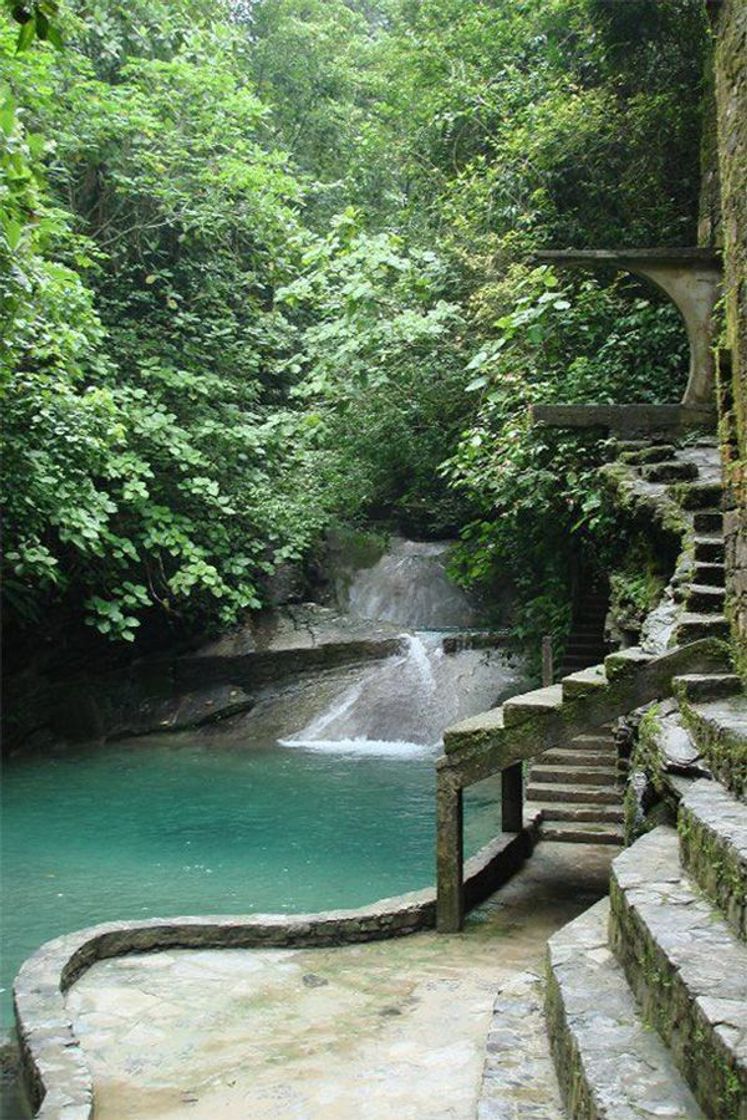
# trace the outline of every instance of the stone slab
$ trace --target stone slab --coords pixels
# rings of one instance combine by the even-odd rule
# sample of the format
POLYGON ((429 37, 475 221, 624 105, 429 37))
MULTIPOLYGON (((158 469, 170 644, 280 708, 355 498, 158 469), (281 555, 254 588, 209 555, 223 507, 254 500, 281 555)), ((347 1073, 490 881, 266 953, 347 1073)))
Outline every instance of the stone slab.
POLYGON ((696 743, 702 752, 715 776, 738 797, 744 797, 747 792, 747 695, 742 693, 719 700, 695 704, 682 700, 681 708, 685 722, 696 743))
POLYGON ((702 1120, 703 1115, 661 1040, 646 1027, 623 973, 609 947, 607 936, 609 902, 605 898, 553 936, 548 943, 548 979, 546 1009, 552 1050, 566 1106, 573 1120, 650 1120, 667 1117, 677 1120, 702 1120))
POLYGON ((743 1120, 747 1103, 747 948, 681 870, 677 831, 662 825, 641 838, 613 861, 610 888, 610 941, 643 1011, 670 1048, 675 1061, 705 1113, 720 1120, 743 1120))
POLYGON ((537 425, 548 427, 575 428, 587 428, 600 427, 619 434, 642 433, 680 432, 693 427, 712 427, 715 422, 715 411, 708 407, 676 405, 652 405, 642 404, 620 405, 536 405, 532 407, 532 418, 537 425))
POLYGON ((747 805, 737 799, 719 782, 700 780, 692 784, 680 803, 678 823, 681 857, 685 867, 743 940, 747 940, 747 805))

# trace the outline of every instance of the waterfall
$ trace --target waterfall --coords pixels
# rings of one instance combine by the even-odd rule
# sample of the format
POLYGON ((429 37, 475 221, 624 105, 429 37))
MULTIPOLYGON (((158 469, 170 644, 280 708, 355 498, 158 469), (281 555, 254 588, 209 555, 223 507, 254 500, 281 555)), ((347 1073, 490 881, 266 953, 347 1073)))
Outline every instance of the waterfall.
POLYGON ((359 617, 393 622, 411 630, 471 629, 480 623, 479 612, 469 596, 449 579, 445 564, 454 542, 416 542, 394 537, 387 552, 373 567, 360 570, 354 575, 348 593, 348 610, 359 617))
POLYGON ((503 697, 516 691, 522 683, 521 668, 501 650, 466 650, 446 655, 443 648, 444 630, 473 627, 480 617, 466 594, 447 579, 444 561, 449 544, 412 542, 399 539, 376 565, 357 574, 350 585, 349 610, 361 617, 393 621, 406 628, 404 651, 368 668, 355 682, 345 688, 301 730, 281 741, 284 746, 334 753, 404 757, 434 754, 440 745, 444 729, 452 723, 496 704, 503 697))

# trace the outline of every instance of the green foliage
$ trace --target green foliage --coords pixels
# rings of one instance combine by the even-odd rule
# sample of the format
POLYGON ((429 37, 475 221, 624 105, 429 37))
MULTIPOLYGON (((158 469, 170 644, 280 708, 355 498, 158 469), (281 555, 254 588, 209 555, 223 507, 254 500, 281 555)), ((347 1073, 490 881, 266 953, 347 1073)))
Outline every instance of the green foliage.
POLYGON ((75 235, 72 215, 51 204, 38 164, 44 147, 23 131, 10 97, 3 102, 6 132, 2 221, 6 236, 3 306, 10 314, 3 340, 9 387, 4 427, 9 601, 21 615, 33 620, 54 595, 69 593, 83 603, 88 621, 104 634, 132 640, 144 609, 157 604, 172 616, 228 623, 243 609, 259 605, 257 581, 279 563, 304 553, 324 519, 325 497, 318 492, 319 449, 306 417, 286 408, 283 380, 270 368, 291 330, 272 304, 272 285, 292 274, 303 235, 294 212, 301 193, 283 154, 257 144, 265 111, 239 77, 241 44, 227 27, 215 34, 193 29, 170 61, 146 59, 122 67, 115 87, 97 80, 84 56, 17 62, 12 77, 37 69, 34 122, 57 136, 49 178, 87 232, 75 235))
POLYGON ((335 449, 344 512, 351 518, 360 517, 396 521, 403 530, 432 537, 460 525, 459 503, 433 468, 460 431, 468 410, 462 334, 464 323, 460 307, 442 298, 447 277, 443 263, 432 250, 405 250, 401 238, 391 234, 370 235, 357 231, 357 213, 351 208, 333 222, 330 234, 306 255, 304 276, 277 292, 276 299, 306 325, 300 335, 300 350, 289 359, 291 371, 300 378, 292 394, 314 408, 328 445, 335 449))
POLYGON ((613 518, 597 470, 605 454, 602 440, 535 427, 531 417, 531 404, 555 402, 620 402, 678 398, 686 358, 675 310, 630 293, 630 282, 617 281, 608 287, 591 278, 561 289, 552 269, 514 267, 503 282, 481 290, 473 311, 478 320, 490 326, 490 334, 468 364, 473 376, 467 388, 478 397, 475 419, 444 469, 453 484, 481 504, 481 517, 466 529, 459 570, 467 582, 491 578, 498 571, 512 571, 523 604, 519 635, 536 645, 543 632, 560 638, 568 620, 567 605, 575 560, 582 556, 608 571, 608 554, 619 550, 621 530, 613 518))
POLYGON ((610 611, 613 624, 621 630, 631 632, 637 636, 648 613, 660 602, 666 583, 666 575, 646 539, 640 537, 628 543, 622 563, 616 564, 610 575, 610 588, 611 592, 610 611))
POLYGON ((62 48, 63 42, 57 22, 60 4, 55 0, 27 0, 23 3, 16 0, 3 0, 3 7, 15 23, 20 25, 15 49, 19 52, 28 48, 35 40, 46 41, 58 48, 62 48))
POLYGON ((540 432, 528 420, 535 401, 676 400, 684 363, 683 332, 673 313, 636 285, 613 276, 563 281, 526 260, 542 244, 678 244, 692 239, 697 181, 698 82, 705 35, 700 0, 656 0, 643 6, 569 0, 497 5, 447 0, 118 0, 59 6, 52 0, 4 1, 0 36, 4 81, 0 99, 0 343, 5 399, 6 596, 13 618, 33 628, 46 609, 63 605, 109 637, 131 640, 150 611, 191 627, 227 624, 260 601, 262 581, 279 563, 304 556, 330 521, 375 522, 427 536, 464 531, 462 577, 512 579, 523 603, 516 630, 525 639, 567 626, 570 574, 579 550, 605 561, 616 530, 594 477, 600 441, 540 432))

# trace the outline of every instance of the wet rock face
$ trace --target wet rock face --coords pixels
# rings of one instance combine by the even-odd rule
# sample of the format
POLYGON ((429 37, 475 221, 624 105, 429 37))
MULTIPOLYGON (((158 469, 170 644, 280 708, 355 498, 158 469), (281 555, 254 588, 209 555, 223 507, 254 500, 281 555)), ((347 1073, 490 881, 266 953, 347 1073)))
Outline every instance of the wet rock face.
POLYGON ((452 542, 415 542, 399 538, 393 540, 387 552, 373 566, 357 571, 350 584, 347 601, 351 614, 361 618, 384 620, 413 629, 468 629, 481 624, 480 606, 448 577, 447 568, 452 542))
POLYGON ((355 616, 338 609, 308 602, 275 610, 262 611, 252 616, 247 622, 215 640, 205 644, 193 655, 198 658, 243 656, 247 654, 268 653, 291 650, 317 649, 343 643, 364 643, 396 637, 402 632, 400 626, 389 622, 355 616))

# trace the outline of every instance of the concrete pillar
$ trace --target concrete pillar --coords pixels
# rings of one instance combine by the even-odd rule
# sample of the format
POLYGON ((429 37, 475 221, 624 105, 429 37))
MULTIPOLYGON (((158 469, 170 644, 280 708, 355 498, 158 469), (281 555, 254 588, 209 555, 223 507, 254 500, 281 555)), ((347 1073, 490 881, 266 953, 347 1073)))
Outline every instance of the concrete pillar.
POLYGON ((682 314, 690 345, 690 365, 688 381, 682 402, 687 405, 714 405, 714 370, 712 326, 713 310, 720 291, 721 271, 719 267, 702 265, 678 268, 670 264, 657 267, 653 264, 634 268, 627 264, 629 270, 645 277, 670 297, 682 314))
POLYGON ((517 833, 523 829, 523 772, 522 763, 518 762, 504 769, 501 774, 502 802, 502 832, 517 833))
POLYGON ((463 790, 452 775, 442 769, 437 776, 436 818, 437 834, 437 894, 436 925, 438 932, 449 933, 461 930, 464 918, 463 849, 463 790))

